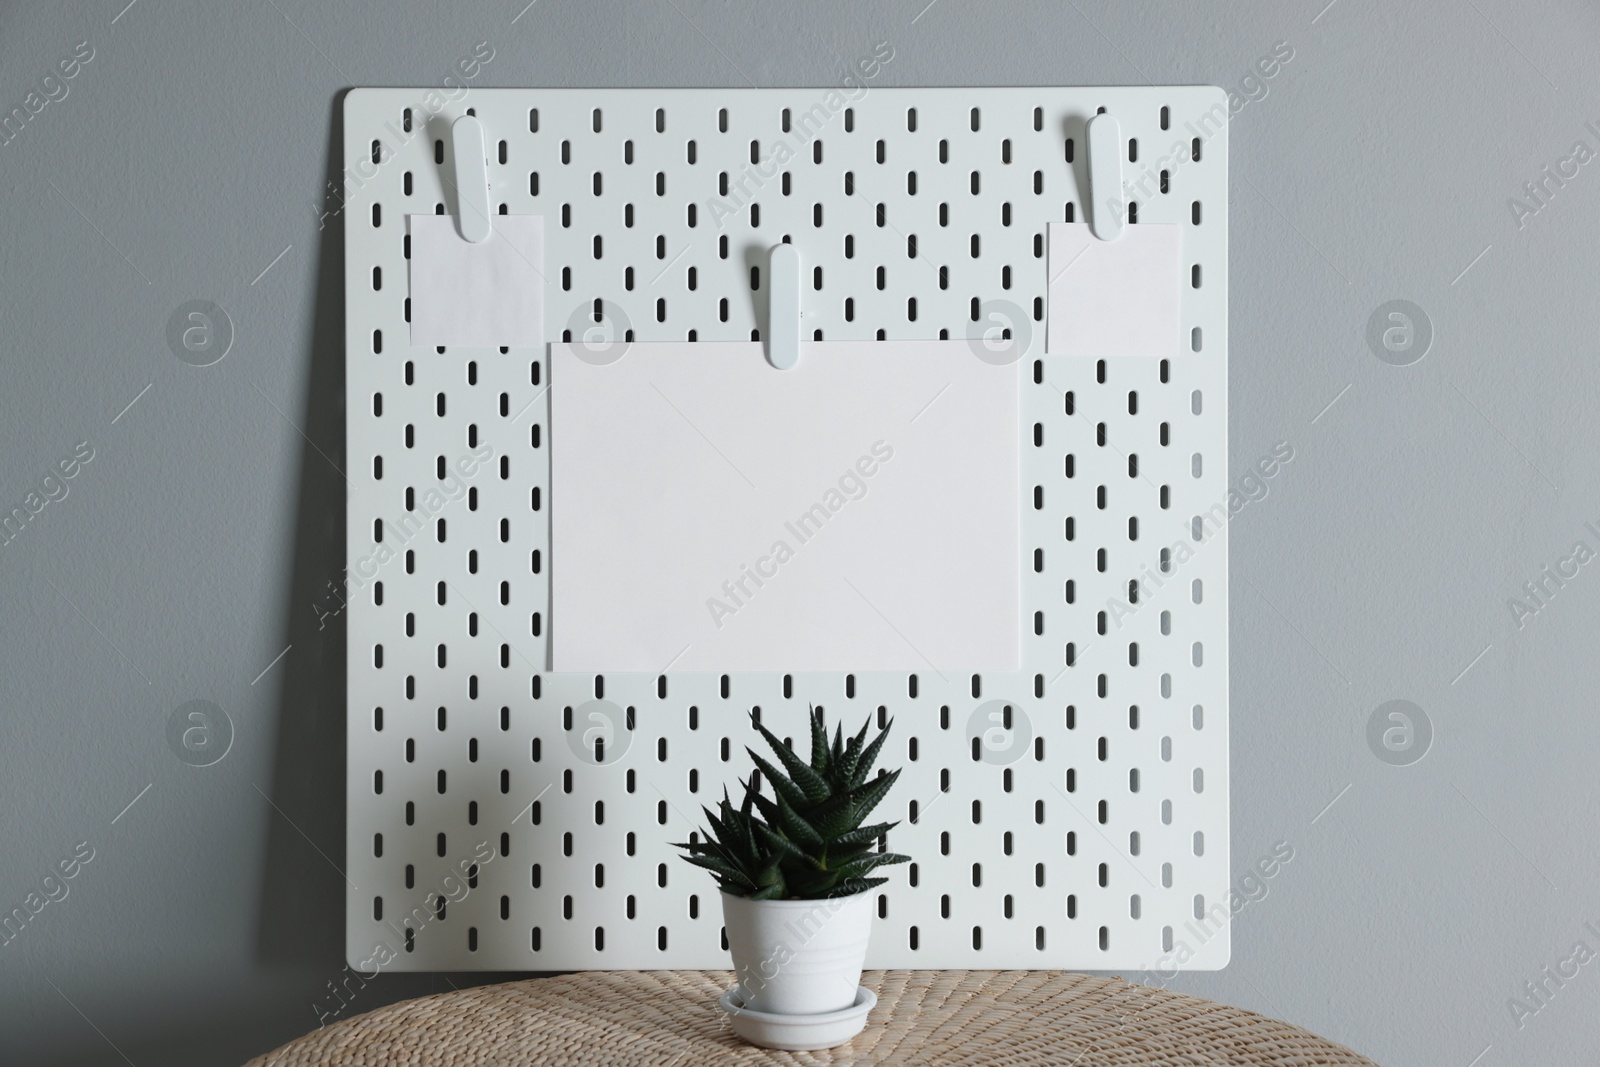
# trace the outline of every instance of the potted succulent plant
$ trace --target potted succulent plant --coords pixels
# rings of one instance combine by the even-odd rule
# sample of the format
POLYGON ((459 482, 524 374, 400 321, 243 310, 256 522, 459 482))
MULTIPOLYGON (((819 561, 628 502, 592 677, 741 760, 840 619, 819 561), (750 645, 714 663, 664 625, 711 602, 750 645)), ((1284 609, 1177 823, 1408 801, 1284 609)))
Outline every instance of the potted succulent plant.
POLYGON ((688 861, 713 873, 722 891, 724 925, 739 985, 721 999, 742 1036, 776 1048, 822 1048, 841 1043, 860 1031, 875 998, 859 984, 873 917, 873 889, 887 879, 872 874, 880 866, 908 861, 909 857, 883 850, 892 822, 864 822, 892 787, 901 771, 870 773, 888 735, 888 725, 868 742, 870 719, 848 740, 837 725, 830 744, 821 708, 810 709, 810 761, 801 759, 753 715, 751 720, 775 754, 783 769, 746 747, 757 769, 745 780, 743 801, 736 808, 725 792, 716 812, 703 808, 711 831, 679 845, 688 861))

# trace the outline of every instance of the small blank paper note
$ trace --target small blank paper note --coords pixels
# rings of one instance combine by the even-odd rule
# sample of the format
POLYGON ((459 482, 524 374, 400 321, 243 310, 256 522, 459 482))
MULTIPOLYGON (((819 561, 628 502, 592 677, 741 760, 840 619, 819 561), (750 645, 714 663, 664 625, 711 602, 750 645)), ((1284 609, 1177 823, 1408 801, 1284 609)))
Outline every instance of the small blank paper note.
POLYGON ((1019 667, 1018 366, 985 363, 966 342, 804 342, 798 368, 778 372, 767 363, 761 343, 650 343, 598 355, 581 345, 551 345, 552 658, 555 671, 628 671, 993 670, 1019 667))
POLYGON ((1183 271, 1181 228, 1173 225, 1141 224, 1127 226, 1115 241, 1101 241, 1083 223, 1051 223, 1049 227, 1049 310, 1046 354, 1097 357, 1173 357, 1180 351, 1180 297, 1183 271))
POLYGON ((411 345, 418 347, 450 346, 473 347, 534 347, 543 345, 543 218, 539 216, 494 216, 490 238, 479 245, 460 237, 453 215, 413 215, 408 218, 410 230, 411 345))

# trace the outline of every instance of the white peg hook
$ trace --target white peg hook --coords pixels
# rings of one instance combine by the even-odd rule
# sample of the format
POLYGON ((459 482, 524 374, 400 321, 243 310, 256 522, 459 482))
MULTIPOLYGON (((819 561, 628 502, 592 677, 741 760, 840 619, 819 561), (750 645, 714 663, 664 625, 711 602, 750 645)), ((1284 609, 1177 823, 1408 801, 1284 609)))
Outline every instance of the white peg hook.
POLYGON ((769 283, 768 360, 773 367, 780 370, 790 369, 798 365, 801 334, 801 258, 797 247, 791 243, 781 243, 770 248, 769 263, 769 283))
POLYGON ((1087 141, 1091 230, 1098 239, 1109 241, 1114 240, 1123 233, 1126 211, 1122 173, 1124 145, 1118 120, 1109 113, 1101 112, 1087 122, 1087 141))
POLYGON ((472 115, 462 115, 451 126, 457 197, 457 228, 462 238, 476 245, 487 241, 491 234, 490 204, 484 129, 479 119, 472 115))

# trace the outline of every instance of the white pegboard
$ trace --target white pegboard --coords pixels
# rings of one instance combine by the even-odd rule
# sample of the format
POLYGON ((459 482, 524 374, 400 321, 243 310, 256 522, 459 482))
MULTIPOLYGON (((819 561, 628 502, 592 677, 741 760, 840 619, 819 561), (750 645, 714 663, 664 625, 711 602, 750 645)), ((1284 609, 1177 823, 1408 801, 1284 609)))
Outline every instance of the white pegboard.
POLYGON ((870 967, 1220 968, 1228 959, 1226 98, 1215 88, 954 89, 792 90, 476 90, 430 117, 424 90, 364 89, 348 94, 344 113, 348 458, 348 957, 352 965, 417 970, 726 967, 715 884, 670 849, 745 767, 751 707, 780 734, 803 738, 808 703, 847 723, 895 717, 885 763, 905 767, 884 816, 905 820, 890 840, 917 863, 889 870, 869 958, 870 967), (829 339, 969 337, 1006 315, 1031 340, 1021 400, 1023 671, 943 678, 933 674, 562 675, 545 672, 549 620, 547 351, 411 349, 407 336, 407 214, 455 211, 447 124, 470 107, 489 131, 492 202, 504 212, 545 216, 546 342, 591 324, 596 301, 637 340, 750 340, 767 313, 750 274, 772 243, 789 238, 803 253, 805 328, 829 339), (1183 226, 1185 352, 1170 361, 1043 357, 1047 222, 1082 219, 1084 122, 1102 107, 1117 116, 1137 158, 1123 165, 1140 222, 1183 226), (582 706, 599 698, 625 709, 598 764, 583 739, 606 726, 582 706), (1011 705, 1010 722, 989 723, 990 700, 1011 705))

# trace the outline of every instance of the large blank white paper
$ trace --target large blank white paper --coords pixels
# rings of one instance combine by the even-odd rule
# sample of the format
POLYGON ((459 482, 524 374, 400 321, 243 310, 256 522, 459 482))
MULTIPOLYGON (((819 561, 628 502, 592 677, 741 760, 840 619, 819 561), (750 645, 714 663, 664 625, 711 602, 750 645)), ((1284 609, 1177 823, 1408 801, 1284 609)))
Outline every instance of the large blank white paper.
POLYGON ((781 372, 767 364, 761 343, 662 343, 629 345, 621 358, 604 365, 583 345, 551 345, 552 658, 554 670, 592 672, 883 670, 940 671, 1016 669, 1019 665, 1018 366, 985 363, 962 341, 803 342, 799 367, 781 372))
POLYGON ((543 216, 494 215, 490 238, 476 245, 459 236, 453 215, 413 215, 408 218, 410 229, 411 342, 413 346, 512 347, 543 346, 543 216))
POLYGON ((1182 229, 1176 225, 1140 224, 1126 226, 1118 239, 1106 242, 1094 236, 1086 223, 1050 223, 1049 230, 1047 355, 1169 358, 1180 352, 1182 263, 1182 229))

